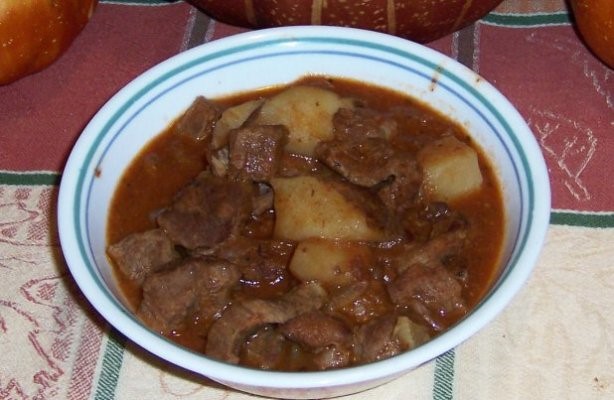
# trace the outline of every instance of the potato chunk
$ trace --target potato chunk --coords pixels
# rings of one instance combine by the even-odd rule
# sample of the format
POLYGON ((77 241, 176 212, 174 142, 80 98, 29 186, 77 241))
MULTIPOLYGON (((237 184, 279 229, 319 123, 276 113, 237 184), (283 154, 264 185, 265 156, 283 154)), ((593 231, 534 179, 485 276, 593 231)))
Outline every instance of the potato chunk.
POLYGON ((277 238, 300 241, 309 238, 317 237, 326 239, 349 240, 384 240, 384 234, 382 230, 372 226, 368 222, 365 212, 356 205, 350 202, 330 184, 311 176, 298 176, 290 178, 276 178, 271 181, 275 193, 274 204, 276 219, 274 233, 277 238))
POLYGON ((261 124, 285 125, 289 130, 290 134, 286 150, 290 152, 313 156, 313 151, 318 142, 333 138, 333 125, 332 118, 339 108, 351 104, 350 100, 345 100, 332 91, 312 86, 294 86, 274 96, 263 104, 258 117, 256 123, 261 124))
POLYGON ((436 141, 421 150, 418 155, 418 161, 423 171, 424 180, 423 185, 424 191, 431 200, 440 201, 454 201, 479 189, 482 184, 482 176, 478 161, 477 153, 470 147, 453 136, 449 136, 436 141))
POLYGON ((343 286, 359 280, 362 278, 369 265, 370 253, 369 248, 357 242, 334 241, 316 238, 305 240, 299 243, 290 262, 289 269, 295 277, 304 282, 315 281, 328 285, 343 286))

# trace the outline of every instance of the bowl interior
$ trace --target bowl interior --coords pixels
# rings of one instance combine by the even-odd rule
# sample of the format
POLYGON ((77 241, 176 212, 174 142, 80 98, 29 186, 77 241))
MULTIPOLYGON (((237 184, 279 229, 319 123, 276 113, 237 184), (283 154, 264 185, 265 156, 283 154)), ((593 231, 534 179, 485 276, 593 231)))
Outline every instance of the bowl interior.
POLYGON ((72 153, 64 173, 60 193, 60 232, 64 253, 77 282, 92 304, 118 329, 132 340, 172 362, 243 389, 258 392, 257 387, 318 388, 331 383, 328 377, 334 375, 338 386, 346 388, 345 393, 365 378, 352 373, 345 375, 340 371, 304 374, 315 378, 286 379, 282 382, 262 381, 261 371, 246 370, 233 379, 228 376, 233 367, 218 363, 218 372, 212 372, 211 364, 216 362, 177 347, 142 327, 123 302, 105 254, 107 215, 114 190, 125 169, 143 146, 167 127, 199 94, 212 98, 269 86, 289 83, 308 74, 325 75, 355 79, 406 92, 448 115, 465 126, 477 144, 482 147, 497 171, 503 190, 506 217, 505 244, 501 257, 501 275, 482 304, 452 330, 415 350, 373 366, 365 366, 374 381, 414 367, 457 345, 493 318, 520 287, 530 273, 542 243, 549 216, 549 186, 543 159, 529 128, 509 102, 486 81, 454 61, 436 52, 404 40, 376 33, 343 28, 297 27, 259 31, 219 40, 181 54, 155 67, 132 82, 108 102, 88 125, 72 153))

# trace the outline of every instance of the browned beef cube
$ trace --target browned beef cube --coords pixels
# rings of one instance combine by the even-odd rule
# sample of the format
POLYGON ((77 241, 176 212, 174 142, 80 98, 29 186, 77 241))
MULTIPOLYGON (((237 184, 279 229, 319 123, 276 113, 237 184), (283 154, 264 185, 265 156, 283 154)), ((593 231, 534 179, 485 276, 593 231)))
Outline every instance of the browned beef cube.
POLYGON ((109 246, 107 250, 109 256, 126 277, 134 281, 139 284, 151 273, 163 268, 165 265, 179 257, 169 237, 160 229, 154 229, 139 233, 135 233, 127 236, 120 241, 109 246))
POLYGON ((458 229, 445 233, 425 242, 420 242, 414 241, 390 248, 390 257, 387 262, 400 273, 416 264, 420 264, 434 268, 439 268, 443 265, 448 265, 447 261, 455 258, 460 255, 465 245, 467 234, 466 229, 458 229))
POLYGON ((187 318, 198 319, 204 326, 203 319, 211 323, 226 306, 230 300, 230 291, 238 282, 240 275, 235 266, 228 262, 209 260, 202 258, 188 258, 172 269, 163 271, 150 275, 143 284, 143 298, 137 314, 153 329, 161 333, 166 334, 183 327, 187 318))
POLYGON ((342 108, 337 111, 333 118, 334 133, 337 138, 344 140, 354 138, 388 138, 395 135, 398 129, 398 125, 394 119, 382 113, 376 111, 370 108, 362 107, 359 106, 351 109, 347 108, 342 108))
POLYGON ((352 361, 352 350, 351 346, 330 345, 323 348, 314 355, 312 362, 317 369, 322 370, 341 368, 349 365, 352 361))
POLYGON ((394 156, 387 160, 386 166, 392 178, 387 184, 383 185, 378 192, 380 198, 389 209, 395 212, 400 212, 414 205, 422 182, 422 174, 414 155, 408 152, 397 151, 394 156))
POLYGON ((468 222, 464 216, 459 212, 452 209, 445 202, 434 202, 426 204, 418 204, 414 207, 408 208, 401 217, 401 220, 405 231, 415 240, 419 242, 425 242, 429 240, 456 230, 465 230, 468 226, 468 222))
POLYGON ((230 165, 233 171, 232 173, 253 181, 261 182, 270 180, 278 170, 284 147, 287 141, 288 132, 287 128, 281 125, 260 125, 241 128, 231 131, 229 138, 229 157, 230 165))
POLYGON ((213 254, 217 257, 228 260, 238 266, 242 274, 242 280, 247 291, 251 288, 258 290, 259 288, 268 287, 267 292, 274 296, 288 290, 290 282, 289 273, 287 266, 294 251, 295 243, 286 241, 265 239, 256 240, 237 237, 225 242, 216 248, 213 254))
POLYGON ((387 140, 382 138, 355 137, 351 136, 343 140, 336 140, 321 142, 317 145, 315 151, 319 160, 353 184, 369 188, 377 187, 379 196, 384 204, 391 210, 396 212, 412 205, 419 190, 422 180, 422 175, 414 154, 391 147, 387 140))
POLYGON ((335 314, 347 320, 363 324, 376 317, 392 312, 394 307, 387 293, 387 288, 384 282, 377 280, 369 280, 356 282, 342 287, 333 292, 331 296, 331 301, 327 306, 327 311, 335 314))
POLYGON ((442 329, 442 319, 449 315, 462 314, 466 310, 462 294, 462 286, 448 270, 441 264, 428 265, 417 263, 409 267, 388 286, 388 292, 393 302, 400 306, 407 307, 426 323, 436 330, 442 329))
POLYGON ((204 140, 210 138, 216 123, 221 114, 217 106, 203 97, 199 95, 178 121, 176 127, 176 133, 188 136, 196 140, 204 140))
POLYGON ((236 364, 240 361, 239 352, 248 336, 268 324, 282 324, 300 314, 319 309, 325 302, 327 295, 323 288, 316 283, 307 283, 296 287, 276 301, 272 300, 251 299, 238 303, 233 303, 212 326, 209 332, 206 348, 206 354, 214 358, 236 364))
POLYGON ((387 315, 372 320, 358 329, 355 335, 354 349, 355 355, 360 363, 365 363, 385 359, 393 356, 399 353, 403 350, 401 344, 398 339, 394 334, 394 330, 396 323, 396 317, 393 315, 387 315))
POLYGON ((182 190, 171 206, 162 212, 157 219, 158 224, 169 236, 176 243, 188 249, 213 246, 227 239, 230 235, 238 230, 241 224, 251 214, 253 189, 250 183, 242 181, 232 181, 206 173, 203 173, 190 185, 182 190))
POLYGON ((351 337, 351 331, 342 321, 322 312, 316 311, 308 313, 302 314, 288 321, 280 327, 281 332, 287 337, 293 341, 312 349, 315 349, 335 344, 342 344, 350 341, 351 337))
POLYGON ((386 315, 373 319, 356 330, 354 336, 354 353, 356 361, 362 363, 375 361, 391 357, 404 351, 414 348, 427 341, 430 337, 429 331, 426 326, 417 324, 406 316, 396 316, 393 314, 386 315))
POLYGON ((366 187, 372 187, 386 180, 392 176, 392 171, 387 166, 387 161, 393 154, 393 150, 385 139, 375 138, 368 138, 360 137, 353 137, 343 140, 336 140, 321 142, 316 146, 316 154, 320 160, 330 168, 339 173, 349 181, 354 184, 366 187))
POLYGON ((291 344, 284 336, 270 325, 266 325, 246 340, 242 354, 242 363, 252 367, 266 370, 279 368, 288 352, 291 344))

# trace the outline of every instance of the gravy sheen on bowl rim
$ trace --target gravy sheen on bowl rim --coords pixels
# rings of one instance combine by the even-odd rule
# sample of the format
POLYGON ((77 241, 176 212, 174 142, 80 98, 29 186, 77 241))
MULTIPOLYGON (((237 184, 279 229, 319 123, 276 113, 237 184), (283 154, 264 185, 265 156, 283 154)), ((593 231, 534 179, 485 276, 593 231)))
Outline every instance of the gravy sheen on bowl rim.
POLYGON ((237 388, 261 394, 312 397, 346 394, 382 383, 411 369, 456 346, 486 324, 507 304, 528 278, 541 248, 548 223, 550 200, 549 184, 542 155, 526 123, 509 102, 485 80, 455 61, 431 49, 388 35, 346 28, 320 27, 291 27, 256 31, 220 39, 182 53, 150 69, 117 93, 88 124, 70 156, 61 184, 58 216, 61 242, 70 270, 87 298, 108 321, 131 340, 166 360, 237 388), (491 161, 501 181, 507 220, 507 244, 501 258, 509 261, 490 294, 456 326, 420 347, 389 359, 366 365, 322 372, 292 373, 253 370, 212 360, 176 345, 143 327, 125 304, 112 296, 121 297, 105 256, 107 212, 114 189, 124 169, 148 140, 161 132, 200 94, 213 98, 257 88, 289 83, 306 74, 328 75, 360 80, 408 93, 464 125, 470 135, 491 161), (240 381, 231 380, 239 368, 243 371, 240 381), (297 393, 294 388, 311 389, 308 393, 297 393), (273 377, 271 385, 262 383, 273 377), (371 382, 364 382, 367 373, 371 382))

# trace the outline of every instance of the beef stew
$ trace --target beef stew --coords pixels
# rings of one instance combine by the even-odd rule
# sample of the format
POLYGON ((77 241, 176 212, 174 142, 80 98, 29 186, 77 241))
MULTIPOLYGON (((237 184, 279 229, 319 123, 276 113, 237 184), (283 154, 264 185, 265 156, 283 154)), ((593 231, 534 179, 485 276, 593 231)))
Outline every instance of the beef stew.
POLYGON ((292 371, 338 368, 385 359, 415 347, 446 330, 478 304, 497 275, 505 222, 501 194, 494 170, 462 127, 404 94, 345 79, 309 76, 290 85, 219 99, 197 98, 189 109, 140 153, 124 175, 115 193, 109 217, 108 253, 128 303, 149 328, 181 344, 216 359, 257 368, 292 371))

